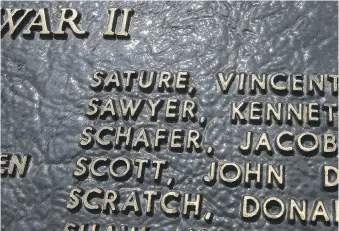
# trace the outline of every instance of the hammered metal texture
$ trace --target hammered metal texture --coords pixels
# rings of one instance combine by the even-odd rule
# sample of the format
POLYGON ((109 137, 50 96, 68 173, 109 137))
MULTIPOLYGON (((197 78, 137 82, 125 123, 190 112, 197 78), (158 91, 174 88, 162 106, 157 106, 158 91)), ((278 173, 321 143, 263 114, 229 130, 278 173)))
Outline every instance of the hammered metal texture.
MULTIPOLYGON (((229 105, 232 100, 239 101, 243 99, 264 102, 313 102, 336 103, 337 97, 301 97, 289 96, 284 98, 273 95, 245 96, 234 95, 223 96, 218 88, 215 73, 219 71, 238 71, 262 73, 282 72, 291 73, 338 73, 338 3, 334 2, 133 2, 2 2, 3 8, 48 8, 54 31, 62 7, 76 8, 82 13, 81 26, 91 33, 88 38, 77 38, 70 32, 67 40, 45 40, 36 35, 34 39, 25 39, 20 35, 14 40, 8 34, 1 40, 1 131, 2 151, 32 155, 32 162, 25 178, 6 178, 1 181, 1 230, 8 231, 62 230, 67 222, 89 223, 111 224, 146 225, 153 230, 173 230, 184 231, 190 228, 214 231, 229 230, 337 230, 337 226, 313 225, 290 224, 285 220, 279 224, 272 224, 262 218, 255 222, 244 222, 239 215, 241 198, 245 193, 261 197, 274 195, 285 199, 291 198, 321 199, 328 201, 337 197, 337 192, 326 192, 321 189, 320 169, 323 164, 337 165, 337 158, 325 158, 319 154, 310 158, 299 155, 288 157, 280 155, 242 155, 236 148, 242 141, 246 131, 267 132, 274 136, 278 131, 287 130, 297 133, 306 130, 319 133, 329 130, 336 133, 338 128, 278 125, 266 126, 242 125, 231 125, 229 118, 229 105), (206 116, 208 120, 204 132, 204 143, 213 144, 215 151, 214 158, 223 159, 241 164, 248 162, 259 163, 286 164, 286 189, 246 188, 242 186, 231 188, 218 184, 208 187, 201 181, 211 160, 205 153, 173 153, 169 151, 155 152, 115 150, 107 151, 96 148, 86 151, 78 146, 83 127, 93 125, 97 127, 105 122, 89 120, 85 115, 86 104, 94 95, 101 98, 126 96, 138 98, 149 98, 170 97, 171 94, 145 94, 138 91, 124 92, 96 93, 90 89, 91 77, 96 70, 117 70, 189 70, 192 84, 198 89, 194 100, 199 104, 199 113, 206 116), (65 208, 72 187, 118 189, 127 192, 132 190, 161 189, 164 185, 156 186, 149 175, 142 185, 133 178, 126 182, 84 180, 80 182, 72 177, 76 160, 80 155, 113 157, 123 155, 132 158, 167 159, 170 167, 164 173, 163 178, 175 175, 174 190, 204 193, 203 210, 211 209, 214 213, 213 223, 208 224, 202 220, 180 218, 174 219, 164 216, 157 201, 155 216, 116 215, 92 214, 83 209, 73 215, 65 208), (102 36, 107 23, 107 11, 109 7, 132 7, 135 12, 130 26, 131 40, 105 40, 102 36)), ((157 125, 141 115, 135 122, 119 120, 116 124, 153 127, 157 125)), ((179 123, 174 125, 185 128, 197 126, 190 123, 179 123)))

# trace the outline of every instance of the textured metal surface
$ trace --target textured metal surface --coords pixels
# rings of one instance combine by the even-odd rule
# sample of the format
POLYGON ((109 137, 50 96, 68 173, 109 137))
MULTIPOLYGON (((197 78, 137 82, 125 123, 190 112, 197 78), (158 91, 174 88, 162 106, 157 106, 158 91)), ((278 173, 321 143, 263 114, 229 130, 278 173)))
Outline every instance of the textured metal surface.
MULTIPOLYGON (((87 39, 79 39, 70 34, 67 40, 43 40, 38 37, 27 40, 19 36, 14 40, 7 35, 1 42, 1 119, 2 151, 32 155, 32 161, 26 178, 7 178, 2 180, 1 219, 1 230, 62 230, 67 222, 111 224, 147 225, 152 230, 187 230, 191 227, 199 230, 203 228, 210 230, 337 230, 336 226, 327 227, 320 222, 317 226, 296 224, 292 225, 284 221, 280 224, 272 224, 261 218, 255 222, 244 222, 240 216, 240 204, 243 193, 260 196, 274 195, 286 199, 290 197, 327 200, 336 198, 337 192, 325 192, 321 189, 320 170, 323 164, 337 165, 337 158, 325 158, 319 155, 309 158, 297 155, 291 157, 260 155, 243 156, 236 148, 247 130, 266 131, 271 134, 284 130, 300 132, 306 129, 319 133, 327 130, 327 127, 271 126, 231 125, 229 119, 229 100, 251 99, 251 96, 221 96, 214 74, 220 70, 225 71, 307 73, 337 73, 338 6, 336 2, 184 2, 107 3, 103 2, 3 2, 2 7, 38 8, 47 7, 55 29, 60 7, 77 8, 82 14, 81 25, 91 33, 87 39), (211 160, 204 152, 196 154, 185 153, 130 151, 119 150, 105 151, 94 148, 89 151, 82 150, 78 145, 83 127, 103 122, 89 120, 85 115, 86 104, 93 96, 116 95, 155 98, 160 97, 155 93, 148 95, 132 91, 128 93, 95 93, 89 87, 93 73, 101 69, 109 71, 117 69, 189 71, 192 77, 192 84, 198 89, 195 98, 199 105, 199 112, 209 118, 204 133, 204 142, 214 144, 216 158, 240 163, 253 162, 285 164, 287 181, 285 189, 249 188, 240 187, 229 188, 219 184, 209 188, 201 180, 211 160), (95 215, 83 210, 72 215, 65 207, 72 187, 96 187, 125 190, 161 188, 148 179, 142 184, 136 183, 135 178, 118 184, 111 179, 101 182, 90 180, 79 182, 72 177, 75 167, 75 160, 81 155, 114 157, 122 154, 132 159, 139 157, 168 159, 170 168, 164 172, 164 177, 175 175, 176 181, 174 188, 183 191, 202 192, 204 196, 204 210, 211 209, 215 214, 211 225, 201 220, 167 217, 158 211, 153 217, 129 215, 95 215), (135 11, 130 30, 131 40, 105 40, 102 36, 107 20, 106 8, 113 7, 132 7, 135 11)), ((288 97, 284 99, 269 95, 257 97, 257 101, 303 102, 307 100, 319 102, 320 97, 288 97)), ((156 126, 141 116, 136 122, 117 121, 117 124, 135 124, 139 126, 156 126)), ((325 97, 325 102, 334 103, 337 98, 325 97)), ((176 126, 189 127, 189 122, 176 126)))

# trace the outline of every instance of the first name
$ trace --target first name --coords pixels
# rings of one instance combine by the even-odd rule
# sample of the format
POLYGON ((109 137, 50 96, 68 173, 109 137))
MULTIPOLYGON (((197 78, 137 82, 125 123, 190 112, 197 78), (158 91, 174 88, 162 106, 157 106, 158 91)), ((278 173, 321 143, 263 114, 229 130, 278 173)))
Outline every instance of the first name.
MULTIPOLYGON (((87 37, 90 33, 80 26, 81 15, 78 10, 71 8, 61 8, 61 16, 58 22, 55 26, 54 30, 52 30, 48 10, 45 8, 41 8, 36 10, 31 8, 26 9, 18 8, 10 9, 12 8, 1 8, 1 39, 8 33, 14 38, 21 34, 24 36, 34 36, 34 32, 38 33, 42 36, 63 37, 67 37, 66 29, 67 28, 73 32, 76 37, 87 37)), ((129 8, 120 9, 118 8, 108 8, 108 21, 106 30, 103 34, 104 37, 129 37, 128 29, 129 29, 130 20, 133 14, 133 10, 129 8), (116 32, 115 30, 117 25, 117 19, 121 14, 122 16, 120 31, 116 32)))

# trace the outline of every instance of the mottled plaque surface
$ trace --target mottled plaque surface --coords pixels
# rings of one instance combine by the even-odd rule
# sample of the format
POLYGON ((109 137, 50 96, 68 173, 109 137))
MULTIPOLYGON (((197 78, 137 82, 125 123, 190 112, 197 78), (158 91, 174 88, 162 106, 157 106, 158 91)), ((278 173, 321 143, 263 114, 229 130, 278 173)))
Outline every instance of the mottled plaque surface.
POLYGON ((1 51, 1 231, 65 230, 101 231, 116 230, 263 230, 337 230, 338 214, 337 104, 338 100, 338 2, 95 2, 6 2, 2 3, 2 25, 9 26, 8 13, 13 13, 14 24, 24 16, 15 32, 2 28, 1 51), (31 34, 25 32, 43 7, 50 33, 39 35, 39 28, 31 34), (57 35, 63 7, 67 16, 81 15, 74 23, 78 32, 65 24, 57 35), (110 19, 115 19, 118 34, 125 15, 128 20, 128 34, 112 35, 114 28, 108 28, 110 19), (252 149, 247 148, 246 138, 252 139, 252 149), (154 86, 147 86, 147 79, 154 78, 154 86), (128 87, 128 75, 132 81, 128 87))

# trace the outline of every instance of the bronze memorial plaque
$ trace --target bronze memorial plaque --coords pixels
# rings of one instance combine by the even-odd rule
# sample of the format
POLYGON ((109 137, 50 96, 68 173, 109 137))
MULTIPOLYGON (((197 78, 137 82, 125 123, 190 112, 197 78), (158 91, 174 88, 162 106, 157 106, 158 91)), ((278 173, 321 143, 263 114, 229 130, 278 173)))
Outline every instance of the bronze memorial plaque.
POLYGON ((1 9, 1 231, 166 231, 317 230, 337 230, 339 217, 338 186, 339 181, 338 156, 338 2, 277 1, 273 2, 194 1, 2 1, 1 9))

